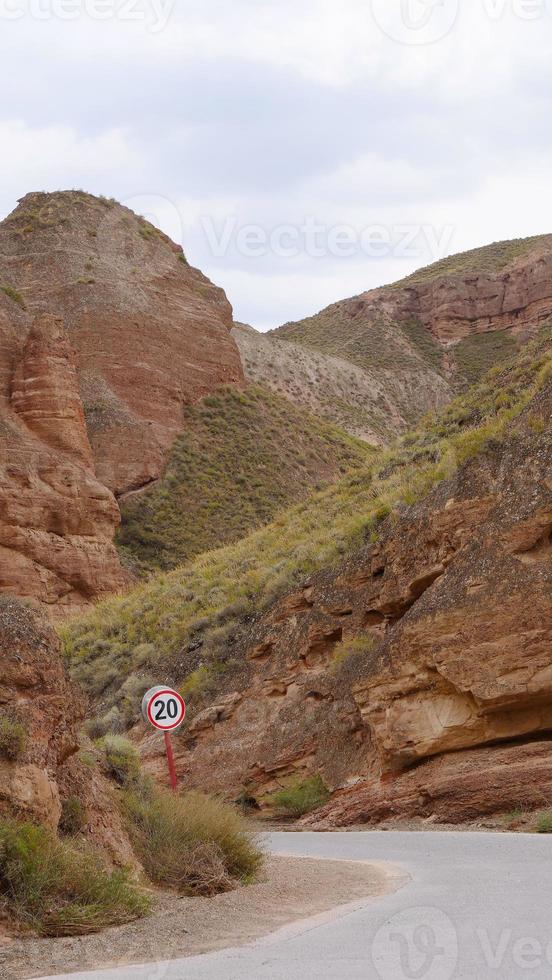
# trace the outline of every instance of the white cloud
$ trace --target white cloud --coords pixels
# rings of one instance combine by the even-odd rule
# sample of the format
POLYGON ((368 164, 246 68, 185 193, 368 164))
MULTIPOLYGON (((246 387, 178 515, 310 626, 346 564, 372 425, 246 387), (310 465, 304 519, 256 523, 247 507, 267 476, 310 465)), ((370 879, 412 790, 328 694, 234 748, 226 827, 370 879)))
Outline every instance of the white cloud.
MULTIPOLYGON (((0 0, 0 54, 4 70, 4 112, 0 116, 0 212, 6 214, 25 191, 75 186, 114 196, 150 215, 171 234, 182 239, 190 259, 226 288, 240 318, 267 326, 314 311, 330 301, 397 278, 437 256, 425 236, 417 236, 417 258, 404 258, 392 250, 382 258, 300 255, 290 260, 269 251, 262 259, 247 259, 234 246, 218 259, 209 249, 200 221, 206 215, 219 224, 235 214, 238 226, 255 223, 268 232, 283 223, 299 226, 310 216, 327 228, 345 224, 357 230, 379 224, 392 231, 405 224, 433 229, 437 236, 452 228, 451 249, 552 229, 547 181, 552 159, 551 108, 552 0, 547 0, 536 19, 526 18, 523 0, 444 0, 443 17, 455 2, 459 7, 452 28, 436 43, 419 46, 399 43, 384 34, 373 15, 381 0, 177 0, 166 29, 152 32, 153 5, 141 0, 145 19, 96 21, 83 13, 73 22, 27 16, 15 22, 2 21, 0 0)), ((386 8, 395 17, 401 0, 385 0, 386 8)), ((40 0, 43 11, 55 0, 40 0)))

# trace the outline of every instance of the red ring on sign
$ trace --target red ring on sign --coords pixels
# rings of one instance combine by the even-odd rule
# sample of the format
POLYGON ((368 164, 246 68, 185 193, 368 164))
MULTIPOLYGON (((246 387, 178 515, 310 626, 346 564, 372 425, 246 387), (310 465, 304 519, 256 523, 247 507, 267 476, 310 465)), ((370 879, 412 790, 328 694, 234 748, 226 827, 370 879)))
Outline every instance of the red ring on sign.
POLYGON ((156 692, 149 701, 147 709, 147 715, 150 722, 157 730, 166 731, 171 731, 180 726, 184 720, 186 712, 186 706, 183 698, 179 693, 171 689, 165 689, 156 692), (159 725, 153 718, 151 713, 151 709, 156 699, 161 696, 166 694, 173 696, 181 704, 182 713, 181 717, 174 723, 167 727, 159 725))

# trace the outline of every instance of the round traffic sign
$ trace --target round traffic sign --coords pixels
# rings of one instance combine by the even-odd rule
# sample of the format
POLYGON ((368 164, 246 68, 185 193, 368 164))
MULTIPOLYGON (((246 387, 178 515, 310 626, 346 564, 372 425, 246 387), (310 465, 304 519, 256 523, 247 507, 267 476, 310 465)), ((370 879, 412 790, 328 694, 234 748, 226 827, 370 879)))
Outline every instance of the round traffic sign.
POLYGON ((157 687, 147 693, 144 698, 145 717, 148 722, 159 730, 167 732, 178 728, 183 722, 186 711, 185 702, 179 693, 169 688, 157 687))

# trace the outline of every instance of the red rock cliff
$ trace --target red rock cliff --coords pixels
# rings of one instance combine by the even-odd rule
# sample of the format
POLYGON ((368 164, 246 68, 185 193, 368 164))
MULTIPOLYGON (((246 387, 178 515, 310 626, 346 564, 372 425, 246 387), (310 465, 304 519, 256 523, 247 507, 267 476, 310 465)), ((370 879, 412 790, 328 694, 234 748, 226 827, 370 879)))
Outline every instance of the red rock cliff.
MULTIPOLYGON (((393 815, 434 817, 456 821, 486 813, 541 806, 552 794, 552 445, 552 389, 550 381, 533 403, 527 419, 506 443, 490 447, 438 487, 421 503, 405 509, 385 526, 380 541, 361 550, 342 565, 316 575, 257 619, 235 656, 244 664, 232 687, 192 719, 179 743, 178 762, 185 781, 265 802, 266 796, 291 778, 320 773, 336 796, 315 820, 321 825, 376 821, 393 815), (342 641, 362 641, 362 651, 337 669, 333 657, 342 641)), ((153 769, 159 772, 157 739, 149 735, 143 751, 153 769)))
POLYGON ((243 383, 239 354, 231 336, 232 310, 223 292, 187 264, 181 248, 126 208, 82 193, 29 194, 0 226, 0 591, 37 599, 55 615, 82 608, 95 598, 121 588, 126 583, 112 540, 121 516, 114 496, 146 484, 160 476, 168 449, 182 426, 182 406, 200 398, 222 383, 243 383))
POLYGON ((83 829, 114 863, 135 865, 136 861, 124 830, 113 790, 98 766, 88 765, 79 757, 80 730, 87 704, 81 692, 68 680, 63 668, 57 636, 32 610, 13 598, 0 595, 0 722, 4 736, 0 745, 0 815, 16 816, 43 823, 56 830, 61 819, 63 800, 77 795, 83 808, 83 829), (9 740, 6 734, 22 728, 24 737, 9 740))

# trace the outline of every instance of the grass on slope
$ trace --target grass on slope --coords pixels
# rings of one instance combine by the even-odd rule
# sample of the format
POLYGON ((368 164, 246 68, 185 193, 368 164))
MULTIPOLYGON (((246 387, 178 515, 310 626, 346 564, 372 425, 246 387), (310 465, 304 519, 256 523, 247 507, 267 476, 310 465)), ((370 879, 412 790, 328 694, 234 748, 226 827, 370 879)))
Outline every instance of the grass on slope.
POLYGON ((359 296, 357 308, 353 306, 354 300, 337 303, 304 320, 286 324, 272 332, 277 338, 295 342, 347 360, 370 372, 379 371, 419 370, 424 363, 433 369, 440 370, 442 355, 428 330, 418 321, 409 321, 406 325, 387 322, 368 307, 359 296))
POLYGON ((268 523, 276 513, 365 461, 372 453, 368 446, 275 394, 256 386, 240 392, 233 388, 223 389, 186 410, 184 429, 173 445, 164 477, 150 491, 131 496, 122 505, 122 524, 117 544, 133 566, 141 571, 168 570, 202 552, 239 539, 253 529, 268 523))
MULTIPOLYGON (((417 359, 437 373, 443 370, 443 349, 423 324, 416 319, 387 324, 371 300, 361 295, 333 305, 304 320, 285 324, 272 333, 277 337, 347 359, 369 372, 385 370, 415 370, 417 359)), ((438 278, 498 273, 518 258, 528 255, 539 247, 552 248, 552 234, 500 242, 451 256, 417 271, 386 288, 397 290, 432 282, 438 278)), ((465 339, 450 352, 456 361, 460 378, 472 385, 491 367, 513 351, 513 342, 503 330, 496 337, 493 333, 465 339)))
POLYGON ((75 675, 102 705, 102 711, 112 704, 110 724, 128 724, 135 717, 137 693, 146 686, 155 667, 163 662, 177 684, 187 679, 196 692, 217 683, 217 673, 228 665, 228 650, 245 617, 260 611, 314 571, 359 548, 366 540, 377 539, 379 524, 393 509, 416 502, 467 460, 485 450, 491 442, 512 435, 512 423, 552 374, 552 329, 546 329, 538 341, 524 348, 518 357, 503 368, 495 368, 487 378, 449 406, 423 428, 409 434, 394 448, 377 454, 371 463, 279 516, 271 524, 235 544, 203 555, 172 573, 158 575, 126 596, 107 599, 84 618, 63 626, 64 644, 75 675))
POLYGON ((95 852, 80 842, 78 846, 59 839, 48 829, 32 824, 3 819, 0 823, 0 913, 44 936, 71 936, 97 932, 107 927, 130 922, 148 913, 151 906, 148 896, 132 882, 126 871, 109 871, 95 852))
POLYGON ((502 241, 450 256, 416 271, 409 276, 393 284, 397 288, 414 285, 420 285, 434 280, 442 276, 458 276, 474 274, 497 273, 504 269, 516 259, 524 256, 540 245, 552 246, 552 235, 541 235, 527 238, 502 241))
POLYGON ((508 331, 503 330, 479 334, 475 334, 465 338, 454 347, 454 356, 460 372, 469 384, 473 384, 496 365, 506 360, 509 356, 513 356, 516 350, 516 342, 508 331))

